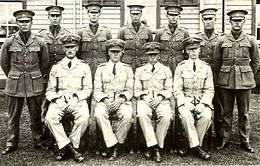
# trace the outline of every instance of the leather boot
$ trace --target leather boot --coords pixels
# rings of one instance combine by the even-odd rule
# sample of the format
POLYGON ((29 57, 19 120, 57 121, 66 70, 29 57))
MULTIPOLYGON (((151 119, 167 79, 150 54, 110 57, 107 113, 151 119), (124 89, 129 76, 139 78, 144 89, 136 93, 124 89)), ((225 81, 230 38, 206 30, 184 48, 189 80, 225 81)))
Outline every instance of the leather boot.
POLYGON ((73 159, 77 162, 81 162, 85 159, 80 152, 79 152, 75 149, 71 143, 70 143, 66 146, 68 146, 68 148, 72 154, 73 155, 73 159))

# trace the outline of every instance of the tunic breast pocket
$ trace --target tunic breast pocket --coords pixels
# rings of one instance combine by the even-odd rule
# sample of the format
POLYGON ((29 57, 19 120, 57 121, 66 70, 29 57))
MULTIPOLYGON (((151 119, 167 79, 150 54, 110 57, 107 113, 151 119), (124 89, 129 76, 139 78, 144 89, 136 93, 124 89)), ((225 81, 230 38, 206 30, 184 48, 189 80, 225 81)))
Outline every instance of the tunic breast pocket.
POLYGON ((29 47, 29 52, 27 56, 26 57, 26 58, 28 62, 28 63, 32 63, 33 64, 39 62, 39 58, 38 55, 40 51, 40 47, 29 47))
POLYGON ((242 50, 241 54, 242 52, 242 57, 245 58, 250 58, 250 54, 249 50, 251 49, 251 44, 248 42, 242 42, 244 43, 240 43, 240 46, 242 50))
POLYGON ((10 46, 9 51, 11 55, 11 61, 21 61, 22 56, 20 56, 21 52, 22 52, 22 48, 16 47, 11 47, 10 46))
POLYGON ((115 77, 111 74, 107 73, 102 73, 102 82, 103 82, 107 84, 111 82, 113 77, 115 77))
POLYGON ((192 87, 193 87, 194 81, 194 77, 193 72, 192 74, 190 70, 190 73, 188 70, 187 72, 183 72, 182 76, 183 82, 183 84, 184 88, 189 89, 192 87))
POLYGON ((150 77, 153 77, 149 74, 144 73, 144 74, 141 75, 140 80, 142 84, 142 88, 143 90, 147 90, 149 87, 149 83, 152 78, 150 77))
POLYGON ((226 43, 224 42, 221 47, 223 51, 223 58, 230 58, 233 54, 232 47, 232 43, 226 43))

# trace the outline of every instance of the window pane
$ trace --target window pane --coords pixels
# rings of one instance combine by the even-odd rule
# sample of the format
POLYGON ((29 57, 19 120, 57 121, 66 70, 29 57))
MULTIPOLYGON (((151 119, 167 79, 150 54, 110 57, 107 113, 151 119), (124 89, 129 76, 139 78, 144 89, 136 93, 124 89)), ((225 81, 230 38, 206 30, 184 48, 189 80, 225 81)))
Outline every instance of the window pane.
POLYGON ((0 38, 6 38, 7 36, 7 27, 5 26, 1 26, 0 29, 0 38))
POLYGON ((9 26, 8 29, 9 31, 9 35, 14 33, 18 32, 19 29, 18 26, 9 26))

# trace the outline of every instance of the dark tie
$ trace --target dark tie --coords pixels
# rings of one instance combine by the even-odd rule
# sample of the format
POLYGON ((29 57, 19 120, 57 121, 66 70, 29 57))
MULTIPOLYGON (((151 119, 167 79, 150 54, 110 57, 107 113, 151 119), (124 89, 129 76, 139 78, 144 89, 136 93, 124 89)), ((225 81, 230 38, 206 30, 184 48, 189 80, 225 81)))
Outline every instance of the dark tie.
POLYGON ((196 66, 194 61, 193 63, 193 70, 195 73, 196 70, 196 66))
POLYGON ((68 64, 68 67, 71 68, 72 62, 71 64, 71 60, 68 64))
POLYGON ((155 70, 155 66, 153 64, 151 72, 153 72, 155 70))
POLYGON ((114 64, 112 73, 114 74, 112 75, 116 75, 116 64, 114 64))

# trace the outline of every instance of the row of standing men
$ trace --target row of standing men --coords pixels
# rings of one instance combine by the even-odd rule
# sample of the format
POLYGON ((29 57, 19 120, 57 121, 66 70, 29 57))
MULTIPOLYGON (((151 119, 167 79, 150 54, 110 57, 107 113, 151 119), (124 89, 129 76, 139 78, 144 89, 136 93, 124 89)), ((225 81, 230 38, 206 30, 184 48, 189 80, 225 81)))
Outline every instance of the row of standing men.
MULTIPOLYGON (((232 118, 234 102, 234 98, 237 98, 240 123, 239 130, 241 141, 241 146, 249 152, 254 152, 253 148, 249 145, 249 123, 248 119, 250 90, 255 86, 253 74, 257 71, 259 64, 259 54, 257 45, 253 37, 245 34, 242 30, 243 25, 247 11, 239 10, 229 12, 230 21, 232 28, 231 33, 226 35, 216 33, 214 30, 214 25, 216 13, 216 9, 210 8, 201 11, 205 31, 197 34, 203 39, 200 43, 200 59, 209 63, 213 71, 215 90, 215 96, 213 102, 216 134, 219 145, 218 149, 223 149, 229 145, 232 122, 232 118)), ((48 75, 53 65, 64 58, 65 54, 60 38, 70 32, 60 27, 60 23, 62 16, 63 7, 57 6, 51 6, 46 8, 51 25, 48 29, 40 31, 35 37, 30 30, 31 23, 34 13, 27 10, 18 11, 14 13, 20 29, 18 33, 8 38, 2 48, 1 65, 6 75, 8 76, 6 88, 7 93, 10 97, 9 107, 10 121, 9 119, 7 148, 2 152, 5 154, 17 148, 19 133, 19 118, 24 99, 24 96, 27 100, 32 121, 32 128, 35 147, 39 146, 41 134, 39 128, 40 124, 39 115, 42 111, 38 108, 42 99, 40 95, 44 88, 40 82, 42 75, 48 75), (17 82, 23 77, 24 83, 17 82), (28 22, 29 17, 29 28, 25 26, 28 22)), ((90 21, 88 25, 77 32, 80 38, 78 58, 83 60, 89 64, 93 79, 98 65, 108 61, 108 56, 105 42, 112 38, 111 33, 108 28, 99 25, 98 21, 101 11, 102 5, 95 3, 86 5, 90 21)), ((136 75, 141 74, 136 69, 146 64, 149 60, 145 53, 144 44, 153 41, 152 32, 149 27, 141 23, 140 20, 144 6, 140 5, 130 5, 130 15, 132 20, 131 24, 120 29, 117 37, 125 41, 124 54, 121 62, 129 64, 136 73, 136 75)), ((165 7, 169 24, 157 31, 154 40, 160 42, 162 46, 160 54, 160 62, 170 68, 170 74, 176 75, 176 66, 185 59, 183 40, 189 37, 189 33, 185 29, 178 27, 178 22, 182 7, 174 5, 169 5, 165 7)), ((147 147, 152 147, 156 161, 160 161, 161 159, 157 152, 159 148, 154 146, 154 143, 148 143, 152 136, 146 136, 147 147)), ((199 72, 197 76, 188 72, 181 71, 181 78, 189 80, 189 78, 198 79, 204 75, 199 72)), ((201 96, 196 94, 196 90, 186 94, 194 99, 193 104, 201 100, 201 96)), ((108 138, 107 147, 113 147, 111 151, 111 156, 115 155, 115 150, 114 143, 108 142, 116 139, 109 139, 110 134, 108 134, 108 138)), ((177 102, 177 106, 179 110, 189 105, 182 102, 185 100, 182 96, 177 102)), ((164 137, 160 139, 162 132, 156 132, 159 146, 162 149, 164 137)), ((99 125, 103 131, 104 139, 107 132, 106 125, 102 127, 101 122, 99 125)), ((201 156, 205 159, 209 157, 203 152, 201 156)), ((181 65, 188 65, 189 61, 184 61, 181 65)), ((194 133, 188 132, 188 136, 194 137, 194 133)), ((143 128, 148 125, 143 121, 143 128)), ((188 83, 188 90, 192 86, 188 83)), ((213 108, 208 102, 208 107, 213 108)), ((66 140, 61 142, 66 145, 66 140)), ((148 157, 151 154, 145 153, 148 157)), ((76 97, 80 99, 80 94, 76 97)), ((145 76, 140 77, 144 80, 145 76)), ((97 75, 101 71, 97 71, 97 75)), ((177 80, 174 84, 178 84, 177 80)), ((199 86, 203 86, 198 82, 199 86)), ((53 99, 46 99, 50 101, 53 99)), ((195 151, 199 153, 202 151, 195 151)))

